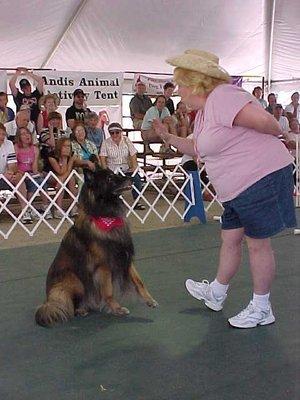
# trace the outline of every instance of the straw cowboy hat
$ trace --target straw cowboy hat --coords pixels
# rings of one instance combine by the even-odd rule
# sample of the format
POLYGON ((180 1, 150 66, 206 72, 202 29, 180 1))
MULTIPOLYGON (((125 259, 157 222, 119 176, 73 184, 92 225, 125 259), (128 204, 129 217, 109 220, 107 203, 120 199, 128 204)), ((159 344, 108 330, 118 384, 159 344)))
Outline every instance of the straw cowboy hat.
POLYGON ((49 99, 53 99, 56 106, 57 108, 60 104, 60 99, 56 93, 49 93, 47 94, 42 96, 39 100, 38 104, 40 109, 44 106, 46 100, 49 99))
POLYGON ((175 56, 166 60, 166 62, 174 66, 193 71, 199 72, 205 75, 215 78, 225 80, 231 79, 229 75, 219 64, 219 58, 215 55, 209 52, 199 50, 195 49, 190 49, 185 51, 182 55, 175 56))

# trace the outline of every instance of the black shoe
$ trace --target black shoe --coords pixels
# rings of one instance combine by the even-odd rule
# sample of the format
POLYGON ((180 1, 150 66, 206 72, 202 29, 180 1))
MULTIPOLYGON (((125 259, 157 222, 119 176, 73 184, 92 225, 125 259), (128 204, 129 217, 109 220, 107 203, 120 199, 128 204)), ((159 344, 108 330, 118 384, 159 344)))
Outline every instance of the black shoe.
POLYGON ((142 204, 141 203, 137 203, 134 207, 135 210, 145 210, 146 207, 142 204))

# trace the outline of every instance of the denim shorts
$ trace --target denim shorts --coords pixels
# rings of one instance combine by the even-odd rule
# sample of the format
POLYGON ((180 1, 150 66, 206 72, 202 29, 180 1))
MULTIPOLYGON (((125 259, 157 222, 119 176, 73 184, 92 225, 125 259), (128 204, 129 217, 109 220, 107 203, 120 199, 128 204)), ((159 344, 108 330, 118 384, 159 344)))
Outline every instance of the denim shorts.
MULTIPOLYGON (((45 178, 41 176, 39 177, 35 177, 34 179, 34 183, 32 180, 28 178, 25 179, 26 190, 30 193, 32 193, 36 192, 43 181, 44 179, 45 178)), ((43 189, 46 190, 47 188, 47 184, 46 182, 43 186, 43 189)))
POLYGON ((291 164, 264 177, 248 188, 232 200, 223 203, 224 209, 221 221, 223 230, 240 228, 244 228, 245 234, 250 237, 260 239, 267 238, 272 236, 287 228, 291 228, 297 225, 293 198, 294 184, 293 180, 292 165, 291 164))

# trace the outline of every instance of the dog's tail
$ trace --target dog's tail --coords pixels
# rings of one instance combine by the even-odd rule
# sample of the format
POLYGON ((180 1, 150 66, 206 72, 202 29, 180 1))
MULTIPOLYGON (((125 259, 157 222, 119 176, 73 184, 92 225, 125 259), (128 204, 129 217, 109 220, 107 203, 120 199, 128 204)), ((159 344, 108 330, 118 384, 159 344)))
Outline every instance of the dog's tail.
POLYGON ((43 305, 39 306, 35 314, 35 320, 37 324, 46 327, 50 327, 59 322, 65 322, 74 316, 74 306, 72 298, 69 293, 61 288, 53 288, 50 292, 47 300, 43 305))

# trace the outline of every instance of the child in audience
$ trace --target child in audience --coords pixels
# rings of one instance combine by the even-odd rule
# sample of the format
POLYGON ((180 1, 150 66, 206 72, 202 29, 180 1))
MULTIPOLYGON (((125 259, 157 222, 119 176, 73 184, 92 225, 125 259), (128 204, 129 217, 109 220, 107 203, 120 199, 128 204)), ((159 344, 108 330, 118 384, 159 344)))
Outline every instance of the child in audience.
POLYGON ((43 129, 48 128, 48 118, 49 114, 56 111, 59 105, 60 101, 59 97, 55 94, 48 94, 46 95, 41 97, 41 98, 39 102, 39 106, 41 110, 37 120, 37 132, 40 134, 43 129))
MULTIPOLYGON (((28 128, 24 127, 25 128, 20 128, 16 136, 15 150, 17 161, 17 167, 19 171, 23 174, 27 173, 31 174, 34 179, 34 182, 29 178, 25 179, 26 192, 26 196, 28 201, 32 198, 33 194, 38 190, 43 181, 43 177, 39 174, 38 167, 38 163, 39 151, 37 147, 33 143, 33 139, 31 133, 28 128)), ((28 215, 28 223, 32 223, 32 218, 39 218, 39 215, 31 209, 30 212, 30 219, 28 215)), ((41 192, 41 196, 43 204, 43 210, 45 211, 48 205, 47 197, 41 192)), ((50 210, 46 212, 45 217, 47 219, 51 219, 52 217, 50 210)))
POLYGON ((190 124, 190 118, 189 118, 186 105, 181 101, 176 105, 176 110, 173 116, 177 132, 177 136, 182 137, 186 137, 192 133, 191 131, 190 124))
MULTIPOLYGON (((52 170, 59 179, 59 181, 64 182, 66 181, 73 169, 74 162, 78 156, 72 154, 71 147, 71 143, 70 139, 66 138, 61 138, 57 140, 54 153, 49 157, 49 163, 51 166, 52 170)), ((73 195, 77 197, 78 191, 76 186, 76 182, 74 176, 68 180, 67 186, 73 195)), ((63 209, 63 205, 64 189, 57 198, 56 202, 62 211, 63 209)), ((60 219, 63 217, 63 213, 60 210, 56 209, 53 214, 55 219, 60 219)), ((77 207, 76 205, 70 212, 70 216, 72 217, 78 214, 77 207)), ((55 182, 56 190, 59 190, 61 186, 56 180, 55 182)))
POLYGON ((40 146, 40 153, 43 166, 42 168, 45 173, 47 173, 52 170, 51 166, 49 164, 49 156, 53 154, 55 147, 55 145, 58 139, 64 137, 69 137, 69 133, 61 129, 62 127, 62 117, 60 113, 55 111, 49 113, 48 118, 48 127, 42 130, 40 134, 39 140, 40 146))

